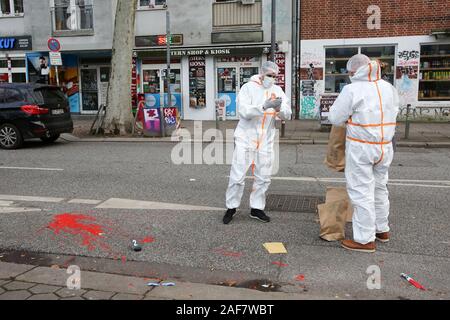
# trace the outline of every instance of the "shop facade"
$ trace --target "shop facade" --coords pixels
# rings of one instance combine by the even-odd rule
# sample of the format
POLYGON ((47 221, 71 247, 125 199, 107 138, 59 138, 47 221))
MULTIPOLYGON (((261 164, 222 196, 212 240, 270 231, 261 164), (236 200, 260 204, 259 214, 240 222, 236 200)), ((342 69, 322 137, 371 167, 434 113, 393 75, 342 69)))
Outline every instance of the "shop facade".
POLYGON ((13 83, 23 83, 27 82, 27 62, 26 55, 33 49, 32 44, 32 37, 28 35, 22 36, 0 36, 0 82, 13 83))
POLYGON ((344 1, 335 6, 326 0, 301 0, 300 5, 301 27, 299 31, 301 35, 301 61, 298 74, 300 81, 300 102, 299 119, 319 119, 320 96, 329 94, 335 97, 350 81, 345 65, 351 56, 358 53, 365 54, 374 60, 378 60, 382 67, 382 78, 394 85, 397 89, 400 97, 400 118, 405 117, 407 106, 411 105, 412 115, 416 118, 449 118, 450 100, 450 21, 448 17, 448 0, 422 1, 360 1, 356 2, 344 1))
MULTIPOLYGON (((239 119, 236 99, 241 87, 250 80, 251 76, 259 73, 262 63, 267 61, 270 48, 270 44, 257 44, 259 45, 186 47, 176 47, 171 49, 171 70, 170 83, 172 106, 177 108, 181 119, 188 120, 216 120, 216 99, 225 101, 225 116, 227 120, 235 120, 239 119)), ((144 95, 147 108, 158 108, 162 105, 167 105, 167 86, 164 76, 167 65, 165 58, 167 53, 160 48, 146 49, 136 48, 138 76, 138 92, 144 95)), ((290 77, 286 76, 291 68, 288 52, 279 52, 277 55, 280 72, 278 82, 284 89, 289 88, 290 77)), ((286 94, 290 95, 290 91, 286 94)))
POLYGON ((351 83, 346 68, 346 64, 349 58, 355 54, 362 53, 374 60, 378 60, 382 67, 382 78, 395 86, 399 92, 401 109, 401 113, 405 113, 408 103, 412 108, 424 106, 440 108, 450 106, 450 40, 443 39, 439 40, 432 36, 409 36, 405 37, 388 37, 323 40, 302 40, 300 75, 300 119, 319 119, 319 100, 322 94, 339 93, 346 84, 351 83))

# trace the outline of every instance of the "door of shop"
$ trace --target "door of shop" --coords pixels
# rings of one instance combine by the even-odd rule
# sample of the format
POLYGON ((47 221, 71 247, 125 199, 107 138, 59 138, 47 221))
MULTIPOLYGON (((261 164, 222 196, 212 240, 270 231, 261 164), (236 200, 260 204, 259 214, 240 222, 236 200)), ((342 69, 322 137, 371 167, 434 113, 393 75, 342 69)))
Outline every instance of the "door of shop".
MULTIPOLYGON (((167 85, 163 76, 164 70, 168 67, 163 64, 144 64, 142 67, 142 87, 141 89, 145 96, 146 106, 148 108, 158 108, 162 106, 166 106, 168 102, 167 89, 167 85)), ((172 107, 177 107, 180 118, 183 118, 182 98, 181 91, 181 64, 171 64, 171 71, 170 83, 171 95, 171 101, 172 107)))
POLYGON ((110 71, 110 66, 83 66, 80 71, 81 93, 81 113, 86 114, 95 114, 99 108, 102 104, 106 105, 107 93, 109 81, 110 71))
POLYGON ((240 89, 245 83, 249 82, 251 77, 259 72, 260 63, 253 58, 244 59, 244 61, 236 62, 230 62, 218 61, 216 65, 217 73, 217 98, 225 100, 226 108, 226 119, 238 119, 238 113, 236 99, 240 89))

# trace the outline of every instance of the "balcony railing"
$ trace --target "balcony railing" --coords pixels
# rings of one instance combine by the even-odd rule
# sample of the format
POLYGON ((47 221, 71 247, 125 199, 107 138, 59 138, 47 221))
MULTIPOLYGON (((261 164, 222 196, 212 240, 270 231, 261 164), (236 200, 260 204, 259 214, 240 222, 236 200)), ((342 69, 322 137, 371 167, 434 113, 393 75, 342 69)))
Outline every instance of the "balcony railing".
POLYGON ((233 1, 231 2, 221 2, 213 3, 213 28, 219 28, 248 27, 258 27, 262 26, 262 1, 257 1, 253 4, 243 5, 241 1, 233 1))
POLYGON ((68 6, 56 6, 51 9, 52 22, 52 26, 53 34, 57 34, 61 35, 65 34, 92 33, 94 29, 93 24, 93 5, 86 5, 82 6, 78 5, 68 6))

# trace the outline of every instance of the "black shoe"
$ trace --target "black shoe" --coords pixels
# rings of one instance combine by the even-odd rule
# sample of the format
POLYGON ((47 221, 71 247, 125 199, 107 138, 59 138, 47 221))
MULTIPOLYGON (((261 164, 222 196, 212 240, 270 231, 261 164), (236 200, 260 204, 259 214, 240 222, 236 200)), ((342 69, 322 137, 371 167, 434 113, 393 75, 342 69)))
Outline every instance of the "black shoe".
POLYGON ((257 219, 263 222, 270 222, 270 217, 265 214, 264 211, 257 209, 251 209, 250 217, 256 219, 257 219))
POLYGON ((228 224, 232 221, 233 217, 236 212, 236 209, 228 209, 226 213, 223 218, 223 222, 224 224, 228 224))

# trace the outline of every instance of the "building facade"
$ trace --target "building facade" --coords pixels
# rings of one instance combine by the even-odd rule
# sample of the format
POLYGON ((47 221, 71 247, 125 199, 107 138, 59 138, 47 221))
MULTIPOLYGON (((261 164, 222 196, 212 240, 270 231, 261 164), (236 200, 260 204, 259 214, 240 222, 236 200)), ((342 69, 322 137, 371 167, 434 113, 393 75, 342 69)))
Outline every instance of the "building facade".
MULTIPOLYGON (((177 107, 182 119, 211 120, 216 118, 215 100, 220 97, 225 103, 225 113, 229 119, 237 119, 236 96, 240 89, 268 58, 271 36, 271 0, 239 0, 227 1, 215 0, 179 1, 153 0, 138 0, 135 33, 135 51, 132 65, 133 71, 132 94, 141 94, 148 108, 156 108, 167 99, 164 71, 166 67, 166 12, 170 11, 172 40, 170 88, 173 106, 177 107)), ((95 114, 101 104, 105 104, 110 73, 116 0, 5 0, 0 2, 0 82, 39 82, 62 85, 69 98, 72 113, 95 114), (57 69, 50 62, 48 43, 49 38, 55 38, 60 42, 63 64, 57 69)), ((278 80, 290 96, 291 52, 291 0, 277 1, 277 40, 279 47, 276 58, 282 72, 278 80)), ((132 102, 137 105, 137 98, 132 102)))
MULTIPOLYGON (((271 39, 271 0, 236 0, 228 1, 218 0, 174 1, 140 0, 136 15, 135 50, 136 54, 137 92, 144 94, 147 107, 156 108, 167 98, 163 73, 166 67, 165 35, 166 31, 166 11, 169 10, 171 18, 171 87, 172 105, 177 107, 181 118, 189 120, 214 120, 216 116, 215 100, 219 98, 225 102, 226 119, 238 119, 236 97, 242 85, 249 81, 250 77, 259 72, 262 63, 268 59, 271 39)), ((286 88, 286 93, 290 96, 291 68, 291 51, 292 25, 291 0, 277 0, 276 32, 279 49, 276 55, 276 60, 280 67, 281 73, 277 83, 286 88)))
POLYGON ((437 107, 431 113, 449 112, 450 102, 450 14, 448 0, 424 1, 426 0, 404 1, 377 0, 345 1, 301 0, 301 40, 300 91, 300 119, 318 119, 320 112, 320 97, 328 94, 339 93, 349 81, 346 68, 346 62, 353 54, 362 53, 382 63, 383 78, 393 84, 399 91, 402 115, 409 104, 418 111, 422 107, 430 112, 430 107, 437 107))
POLYGON ((9 45, 12 40, 15 46, 12 50, 9 46, 0 46, 0 81, 13 82, 38 82, 56 84, 57 80, 69 97, 71 112, 76 113, 92 113, 96 111, 101 103, 106 103, 106 92, 109 75, 111 56, 112 38, 115 14, 114 0, 6 0, 1 2, 0 27, 2 31, 1 38, 9 45), (51 37, 60 40, 63 65, 58 68, 58 77, 55 67, 51 65, 49 54, 48 41, 51 37))

